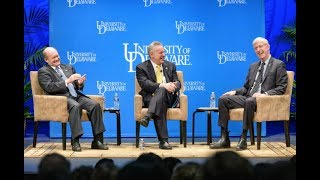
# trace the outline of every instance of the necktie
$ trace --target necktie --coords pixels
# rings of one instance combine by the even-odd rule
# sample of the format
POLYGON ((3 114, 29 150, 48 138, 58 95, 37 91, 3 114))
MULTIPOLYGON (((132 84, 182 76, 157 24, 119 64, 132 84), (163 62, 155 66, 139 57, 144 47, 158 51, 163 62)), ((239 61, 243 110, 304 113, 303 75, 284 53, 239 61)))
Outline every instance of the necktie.
POLYGON ((263 62, 261 65, 261 66, 258 72, 259 73, 255 83, 250 92, 250 96, 251 96, 258 91, 260 85, 262 81, 264 67, 265 63, 263 62))
POLYGON ((162 83, 163 77, 162 78, 162 73, 161 66, 157 65, 156 68, 156 73, 157 83, 162 83))
MULTIPOLYGON (((75 89, 72 83, 69 83, 67 86, 71 95, 74 97, 77 97, 77 94, 75 89)), ((67 78, 60 67, 58 67, 60 66, 56 67, 56 70, 60 75, 63 79, 64 80, 68 79, 67 78)))

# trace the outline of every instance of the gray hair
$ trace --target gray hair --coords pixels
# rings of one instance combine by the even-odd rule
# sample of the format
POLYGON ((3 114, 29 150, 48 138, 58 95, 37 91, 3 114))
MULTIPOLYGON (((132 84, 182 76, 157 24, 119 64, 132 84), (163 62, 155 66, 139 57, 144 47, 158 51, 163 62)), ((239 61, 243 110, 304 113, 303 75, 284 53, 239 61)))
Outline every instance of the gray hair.
POLYGON ((160 46, 158 45, 163 46, 161 42, 157 41, 152 41, 154 42, 150 43, 147 49, 148 55, 150 55, 150 53, 153 49, 155 46, 160 46))
POLYGON ((258 37, 254 39, 252 44, 253 46, 257 43, 261 42, 269 45, 269 44, 268 40, 262 37, 258 37))

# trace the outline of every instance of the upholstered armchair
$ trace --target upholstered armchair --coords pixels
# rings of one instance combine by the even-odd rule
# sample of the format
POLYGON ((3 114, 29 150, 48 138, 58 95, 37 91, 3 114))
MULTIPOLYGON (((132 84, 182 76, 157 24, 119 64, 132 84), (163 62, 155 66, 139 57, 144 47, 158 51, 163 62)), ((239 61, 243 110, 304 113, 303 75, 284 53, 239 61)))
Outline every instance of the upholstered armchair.
MULTIPOLYGON (((38 80, 38 71, 30 71, 30 79, 33 98, 34 110, 34 128, 33 147, 36 147, 37 140, 38 126, 40 121, 47 121, 60 122, 62 125, 62 140, 63 150, 66 150, 66 125, 68 121, 68 116, 69 116, 67 108, 67 97, 63 96, 47 95, 44 91, 40 86, 38 80)), ((96 101, 100 103, 102 110, 104 107, 104 97, 100 95, 86 95, 88 96, 96 101)), ((82 109, 82 121, 89 121, 86 111, 82 109)))
MULTIPOLYGON (((177 71, 177 74, 179 79, 181 83, 180 96, 180 106, 177 108, 168 108, 167 115, 168 122, 170 120, 179 120, 180 122, 180 144, 184 143, 184 147, 186 147, 187 140, 186 135, 186 124, 188 113, 188 100, 187 95, 184 94, 184 85, 183 72, 181 71, 177 71)), ((140 123, 137 121, 146 115, 148 108, 144 108, 142 107, 143 103, 142 101, 142 97, 139 93, 141 89, 138 82, 136 78, 135 79, 135 85, 134 106, 134 115, 136 123, 136 147, 138 148, 140 132, 140 123)))
MULTIPOLYGON (((261 123, 265 121, 283 121, 284 123, 285 138, 287 147, 290 147, 289 123, 290 117, 290 109, 291 97, 294 79, 294 71, 287 71, 288 77, 288 84, 285 93, 282 95, 277 95, 257 97, 256 99, 257 103, 257 108, 254 117, 254 121, 257 122, 257 149, 260 150, 261 138, 261 123)), ((243 120, 243 108, 237 108, 229 110, 230 120, 243 120)), ((253 129, 252 122, 250 130, 251 144, 254 144, 253 135, 253 129)))

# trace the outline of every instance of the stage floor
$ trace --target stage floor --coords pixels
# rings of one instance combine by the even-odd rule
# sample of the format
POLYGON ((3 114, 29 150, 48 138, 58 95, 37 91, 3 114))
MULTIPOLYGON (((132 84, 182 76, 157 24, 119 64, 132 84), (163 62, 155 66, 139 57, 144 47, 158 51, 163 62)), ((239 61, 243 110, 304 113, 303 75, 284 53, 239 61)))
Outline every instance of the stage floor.
MULTIPOLYGON (((231 148, 217 150, 211 149, 209 147, 206 143, 206 138, 195 138, 195 144, 192 146, 191 138, 187 138, 187 147, 185 148, 179 143, 179 138, 170 138, 170 143, 174 148, 171 150, 162 150, 158 148, 157 138, 144 138, 146 143, 146 150, 141 150, 135 147, 135 138, 122 138, 122 144, 119 146, 116 145, 116 138, 104 138, 109 147, 109 150, 94 150, 90 149, 90 144, 93 138, 81 138, 80 140, 82 151, 80 152, 75 152, 71 150, 70 139, 67 139, 67 150, 63 151, 62 148, 62 139, 52 139, 42 134, 39 134, 36 148, 32 148, 32 136, 30 135, 25 137, 24 162, 24 170, 25 174, 33 174, 37 172, 37 167, 43 155, 53 152, 57 152, 65 156, 71 161, 71 169, 84 165, 94 166, 98 160, 105 157, 112 158, 117 166, 120 167, 135 159, 142 153, 147 152, 153 152, 162 157, 178 157, 183 162, 190 162, 190 161, 202 163, 211 155, 218 151, 230 150, 234 151, 239 138, 240 137, 231 137, 231 148)), ((283 133, 278 134, 262 138, 261 149, 257 150, 257 145, 251 145, 248 137, 248 149, 243 151, 235 151, 246 157, 254 164, 261 162, 274 162, 283 159, 289 159, 296 154, 296 138, 295 134, 290 134, 291 146, 286 148, 285 143, 285 139, 283 133)), ((217 141, 219 137, 213 137, 213 141, 217 141)))

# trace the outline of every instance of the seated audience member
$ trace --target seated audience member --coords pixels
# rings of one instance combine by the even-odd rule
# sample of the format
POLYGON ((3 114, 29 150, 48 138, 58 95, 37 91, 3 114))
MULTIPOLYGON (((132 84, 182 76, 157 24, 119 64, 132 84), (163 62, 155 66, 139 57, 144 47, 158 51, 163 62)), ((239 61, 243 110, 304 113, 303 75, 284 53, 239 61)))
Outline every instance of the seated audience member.
POLYGON ((241 156, 237 153, 233 151, 217 151, 212 157, 208 158, 204 164, 202 165, 200 174, 202 178, 199 179, 206 180, 210 180, 208 179, 217 180, 254 180, 254 172, 253 165, 245 158, 241 156))
POLYGON ((38 174, 39 180, 69 180, 71 177, 71 165, 68 159, 67 159, 63 156, 61 154, 55 153, 45 155, 41 160, 38 166, 38 174))

